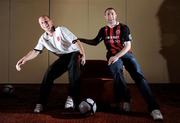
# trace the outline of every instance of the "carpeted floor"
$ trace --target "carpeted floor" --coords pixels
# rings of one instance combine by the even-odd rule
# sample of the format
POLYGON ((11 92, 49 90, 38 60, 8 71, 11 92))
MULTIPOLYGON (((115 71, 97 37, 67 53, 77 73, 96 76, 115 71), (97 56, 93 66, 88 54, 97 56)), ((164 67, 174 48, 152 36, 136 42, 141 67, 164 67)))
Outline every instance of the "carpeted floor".
MULTIPOLYGON (((13 96, 6 96, 0 93, 0 123, 154 123, 147 110, 146 105, 135 85, 131 84, 129 85, 132 95, 132 112, 129 114, 125 114, 121 112, 118 112, 111 108, 107 105, 97 102, 98 109, 95 115, 91 116, 84 116, 80 115, 78 111, 73 112, 69 112, 63 109, 67 93, 67 85, 61 85, 57 84, 55 85, 51 94, 49 98, 49 102, 45 112, 41 114, 34 114, 33 111, 34 106, 38 97, 39 91, 39 85, 32 85, 26 84, 28 85, 13 85, 15 89, 13 96)), ((157 122, 170 123, 180 123, 180 95, 179 97, 180 89, 180 84, 155 84, 151 86, 152 90, 160 104, 164 117, 164 121, 159 121, 157 122)), ((0 85, 0 89, 2 89, 3 85, 0 85)))

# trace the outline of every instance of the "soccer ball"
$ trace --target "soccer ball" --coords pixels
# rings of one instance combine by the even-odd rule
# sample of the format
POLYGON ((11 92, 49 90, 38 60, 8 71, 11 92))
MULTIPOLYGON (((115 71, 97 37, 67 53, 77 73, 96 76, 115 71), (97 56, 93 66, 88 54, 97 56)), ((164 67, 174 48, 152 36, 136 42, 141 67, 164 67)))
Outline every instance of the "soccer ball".
POLYGON ((97 106, 95 101, 94 100, 90 98, 85 98, 87 99, 82 100, 80 104, 79 105, 79 110, 81 114, 87 115, 91 115, 95 114, 96 110, 97 110, 97 106))
POLYGON ((3 90, 2 88, 2 92, 4 95, 11 96, 14 94, 14 87, 11 85, 4 85, 3 90))

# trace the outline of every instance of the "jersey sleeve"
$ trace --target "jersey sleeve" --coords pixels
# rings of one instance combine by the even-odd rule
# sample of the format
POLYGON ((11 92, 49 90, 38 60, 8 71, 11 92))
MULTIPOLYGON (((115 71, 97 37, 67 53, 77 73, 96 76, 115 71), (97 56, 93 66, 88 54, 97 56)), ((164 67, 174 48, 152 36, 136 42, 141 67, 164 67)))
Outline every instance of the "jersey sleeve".
POLYGON ((104 30, 105 29, 101 28, 98 33, 96 37, 93 39, 97 44, 101 42, 103 39, 104 41, 104 30))
POLYGON ((127 25, 123 25, 123 27, 121 31, 122 31, 122 41, 126 42, 127 41, 132 41, 132 37, 128 26, 127 25))
POLYGON ((72 43, 73 43, 74 40, 77 40, 77 38, 70 30, 65 27, 62 27, 62 32, 64 40, 68 41, 72 43))
POLYGON ((87 44, 92 45, 96 45, 100 43, 103 39, 104 38, 103 33, 104 35, 103 31, 104 33, 103 28, 101 28, 98 33, 96 37, 93 39, 89 39, 79 38, 80 41, 87 44))
POLYGON ((43 40, 45 40, 43 36, 43 34, 39 39, 39 40, 35 47, 34 48, 35 51, 39 51, 41 53, 43 51, 44 47, 43 42, 42 44, 43 40))

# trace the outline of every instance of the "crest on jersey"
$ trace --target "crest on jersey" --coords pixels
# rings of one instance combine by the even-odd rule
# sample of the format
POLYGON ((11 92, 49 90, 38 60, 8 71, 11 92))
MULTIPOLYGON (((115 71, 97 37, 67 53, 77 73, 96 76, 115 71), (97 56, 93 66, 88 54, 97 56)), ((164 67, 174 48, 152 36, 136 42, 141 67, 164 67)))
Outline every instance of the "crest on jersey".
POLYGON ((116 30, 116 36, 120 35, 120 30, 118 30, 120 29, 116 30))
POLYGON ((60 37, 58 35, 57 40, 58 41, 60 41, 60 37))

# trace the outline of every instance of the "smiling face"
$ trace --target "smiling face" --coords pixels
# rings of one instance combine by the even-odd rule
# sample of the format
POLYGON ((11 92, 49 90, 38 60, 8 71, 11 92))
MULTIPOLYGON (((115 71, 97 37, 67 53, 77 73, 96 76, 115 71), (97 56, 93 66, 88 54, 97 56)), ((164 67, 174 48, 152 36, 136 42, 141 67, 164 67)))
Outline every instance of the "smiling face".
POLYGON ((114 9, 107 9, 105 12, 105 18, 107 23, 110 24, 115 24, 116 23, 117 15, 114 9))
POLYGON ((39 23, 41 27, 44 31, 49 32, 52 30, 53 24, 51 19, 47 16, 43 16, 39 17, 39 23))

